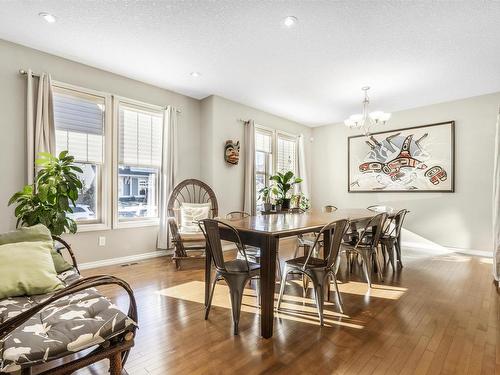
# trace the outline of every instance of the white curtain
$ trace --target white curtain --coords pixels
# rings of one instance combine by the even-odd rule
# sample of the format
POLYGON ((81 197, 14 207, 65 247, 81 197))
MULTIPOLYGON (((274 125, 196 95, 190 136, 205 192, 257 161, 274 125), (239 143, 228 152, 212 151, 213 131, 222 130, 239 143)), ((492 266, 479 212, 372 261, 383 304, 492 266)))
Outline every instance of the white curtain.
POLYGON ((244 125, 245 126, 244 137, 244 192, 243 211, 250 213, 255 216, 256 210, 255 173, 255 125, 253 120, 247 120, 244 125))
POLYGON ((493 269, 494 277, 497 282, 500 282, 500 107, 499 109, 499 113, 497 117, 494 162, 493 185, 493 233, 494 237, 493 242, 494 246, 493 253, 493 269))
POLYGON ((33 72, 29 69, 27 73, 27 176, 28 184, 33 184, 35 176, 35 161, 39 152, 48 152, 54 155, 56 151, 54 115, 53 104, 53 94, 51 80, 51 76, 46 73, 42 73, 39 78, 33 77, 33 72), (38 80, 38 89, 35 97, 35 92, 36 80, 38 80))
POLYGON ((167 202, 169 198, 170 194, 174 187, 175 180, 177 169, 177 134, 178 112, 176 108, 168 106, 164 113, 163 126, 162 159, 162 163, 160 180, 160 222, 157 246, 160 249, 166 249, 170 248, 168 221, 167 202))
POLYGON ((309 181, 307 177, 307 172, 305 155, 304 142, 304 137, 301 133, 298 138, 298 168, 297 173, 298 177, 302 178, 303 182, 300 185, 300 191, 308 198, 310 198, 309 193, 309 181))

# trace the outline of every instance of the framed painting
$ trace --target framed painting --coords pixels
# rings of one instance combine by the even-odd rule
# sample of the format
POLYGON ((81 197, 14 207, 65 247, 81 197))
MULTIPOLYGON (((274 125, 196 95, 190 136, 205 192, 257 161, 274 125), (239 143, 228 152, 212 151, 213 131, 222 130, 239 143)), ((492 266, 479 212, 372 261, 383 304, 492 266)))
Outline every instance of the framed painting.
POLYGON ((348 138, 348 192, 454 192, 454 121, 440 123, 373 133, 369 135, 352 136, 348 138))

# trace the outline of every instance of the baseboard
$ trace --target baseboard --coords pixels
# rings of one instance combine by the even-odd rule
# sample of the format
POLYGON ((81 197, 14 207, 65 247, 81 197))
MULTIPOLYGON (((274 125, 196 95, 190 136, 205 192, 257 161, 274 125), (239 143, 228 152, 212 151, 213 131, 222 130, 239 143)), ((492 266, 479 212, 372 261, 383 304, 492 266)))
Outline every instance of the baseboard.
POLYGON ((468 249, 452 247, 446 247, 438 245, 417 243, 418 242, 408 242, 402 241, 401 244, 403 248, 409 248, 430 253, 457 253, 476 256, 492 258, 493 255, 492 252, 484 251, 485 250, 468 249))
MULTIPOLYGON (((83 263, 79 264, 79 269, 83 270, 101 267, 114 265, 125 264, 139 261, 159 257, 164 256, 168 256, 173 255, 173 250, 158 250, 150 252, 144 253, 128 256, 113 258, 95 261, 83 263)), ((236 246, 233 244, 224 244, 223 247, 223 251, 228 251, 236 249, 236 246)))
POLYGON ((88 269, 107 266, 123 264, 154 258, 158 257, 171 255, 173 254, 173 250, 159 250, 155 251, 133 255, 121 257, 107 259, 89 262, 79 264, 79 269, 83 270, 88 269))

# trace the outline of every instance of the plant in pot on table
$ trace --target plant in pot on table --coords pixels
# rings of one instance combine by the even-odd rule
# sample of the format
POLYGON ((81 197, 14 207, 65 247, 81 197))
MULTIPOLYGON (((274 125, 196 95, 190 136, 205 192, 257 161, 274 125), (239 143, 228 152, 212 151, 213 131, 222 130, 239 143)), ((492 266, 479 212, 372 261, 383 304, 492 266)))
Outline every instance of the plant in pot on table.
POLYGON ((264 210, 266 212, 268 212, 272 210, 271 197, 271 195, 273 187, 271 186, 266 186, 259 190, 259 200, 263 200, 264 210))
POLYGON ((275 185, 272 189, 273 194, 277 197, 277 204, 280 205, 282 210, 288 210, 290 207, 291 195, 291 191, 293 187, 297 184, 302 183, 303 179, 299 177, 295 177, 293 171, 288 171, 284 173, 277 172, 279 173, 270 177, 270 181, 274 181, 275 185))

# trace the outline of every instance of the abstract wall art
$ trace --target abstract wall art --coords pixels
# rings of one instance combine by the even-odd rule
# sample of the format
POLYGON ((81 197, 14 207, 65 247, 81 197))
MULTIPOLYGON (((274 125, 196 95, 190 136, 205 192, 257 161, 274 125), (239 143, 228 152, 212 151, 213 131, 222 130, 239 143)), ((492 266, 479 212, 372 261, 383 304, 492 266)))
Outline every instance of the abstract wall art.
POLYGON ((352 136, 348 138, 348 192, 454 192, 454 121, 439 123, 375 133, 368 135, 352 136))

